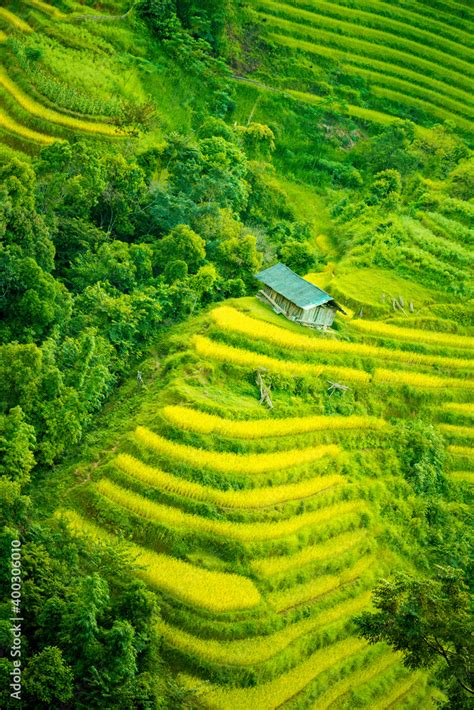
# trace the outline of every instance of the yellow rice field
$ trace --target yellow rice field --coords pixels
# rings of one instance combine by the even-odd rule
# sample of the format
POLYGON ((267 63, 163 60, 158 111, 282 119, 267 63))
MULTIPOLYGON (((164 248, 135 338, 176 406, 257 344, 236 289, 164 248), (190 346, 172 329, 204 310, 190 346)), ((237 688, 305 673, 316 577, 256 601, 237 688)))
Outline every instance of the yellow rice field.
POLYGON ((59 10, 59 9, 40 0, 26 0, 26 4, 40 10, 45 13, 58 20, 64 19, 68 16, 59 10))
POLYGON ((17 135, 28 140, 34 141, 36 143, 47 145, 59 140, 48 135, 38 132, 19 124, 0 108, 0 127, 7 131, 17 135))
POLYGON ((301 552, 288 556, 279 556, 261 559, 253 560, 251 564, 252 569, 259 575, 265 577, 269 577, 287 572, 291 570, 298 569, 307 564, 325 559, 337 557, 352 549, 368 536, 365 530, 358 530, 344 533, 317 545, 307 546, 301 552))
POLYGON ((33 31, 32 27, 16 15, 5 8, 0 7, 0 19, 2 19, 16 29, 22 32, 27 33, 32 33, 33 31))
POLYGON ((453 368, 469 368, 474 366, 473 360, 422 354, 400 350, 396 350, 360 343, 351 343, 317 336, 313 337, 295 333, 289 330, 253 318, 229 306, 220 306, 212 311, 211 316, 220 328, 232 332, 236 332, 283 347, 319 353, 347 354, 359 357, 365 357, 431 366, 438 365, 453 368))
POLYGON ((279 360, 279 359, 223 344, 200 335, 195 335, 192 340, 196 351, 203 357, 253 369, 264 369, 287 376, 294 375, 317 377, 321 376, 334 377, 342 381, 346 380, 362 384, 370 382, 370 375, 363 371, 348 367, 325 365, 314 365, 296 361, 279 360))
POLYGON ((366 669, 358 669, 356 677, 352 674, 332 686, 328 691, 318 698, 312 706, 312 710, 326 710, 331 707, 337 707, 339 698, 369 682, 378 675, 396 664, 400 663, 400 655, 393 652, 386 652, 375 661, 370 664, 366 669))
POLYGON ((439 424, 438 427, 440 431, 448 437, 467 438, 474 438, 474 428, 466 426, 462 426, 447 424, 439 424))
POLYGON ((474 447, 467 446, 449 445, 446 450, 451 454, 455 456, 472 457, 474 451, 474 447))
POLYGON ((182 651, 194 654, 216 664, 231 665, 255 665, 266 661, 285 650, 291 643, 305 634, 325 628, 331 624, 361 612, 369 607, 371 595, 369 591, 365 591, 355 597, 344 601, 327 610, 311 618, 302 620, 269 635, 229 641, 222 641, 211 639, 203 639, 162 622, 159 626, 159 630, 170 645, 182 651))
MULTIPOLYGON (((188 604, 197 606, 216 613, 256 607, 261 601, 260 595, 252 581, 239 575, 202 569, 182 560, 179 560, 163 554, 158 554, 127 542, 127 547, 135 558, 137 566, 136 573, 148 584, 188 604)), ((106 540, 111 542, 116 538, 85 520, 75 512, 67 510, 59 513, 67 522, 69 527, 77 534, 84 535, 97 541, 106 540)))
POLYGON ((8 77, 4 70, 0 68, 0 86, 4 88, 17 102, 22 108, 32 115, 44 120, 63 126, 69 129, 105 135, 111 137, 118 137, 126 135, 123 130, 118 128, 111 124, 102 123, 82 120, 56 111, 48 108, 37 102, 29 96, 8 77))
POLYGON ((372 706, 371 710, 388 710, 388 708, 399 707, 403 707, 402 705, 398 706, 397 701, 410 691, 412 687, 418 683, 424 676, 418 672, 411 675, 401 682, 399 682, 382 698, 376 700, 372 706))
POLYGON ((309 581, 280 591, 273 592, 267 596, 268 603, 276 612, 281 613, 293 608, 310 602, 357 580, 368 571, 375 561, 375 556, 371 555, 360 559, 352 566, 346 569, 338 575, 327 575, 317 576, 309 581))
POLYGON ((314 415, 302 417, 275 419, 262 419, 242 421, 226 419, 191 408, 177 405, 170 405, 163 408, 163 413, 172 424, 180 428, 205 434, 217 434, 229 437, 248 439, 293 435, 318 431, 337 430, 390 430, 390 426, 385 420, 367 416, 334 416, 314 415))
POLYGON ((474 471, 453 471, 449 473, 449 478, 458 481, 464 481, 474 485, 474 471))
POLYGON ((378 368, 374 371, 373 382, 377 384, 387 384, 397 386, 406 385, 421 388, 443 389, 450 388, 472 389, 474 386, 474 380, 452 378, 395 370, 390 370, 378 368))
POLYGON ((177 459, 195 467, 204 467, 218 472, 232 474, 265 474, 269 472, 294 466, 310 464, 326 456, 336 457, 342 452, 339 446, 333 444, 268 453, 246 454, 240 454, 200 449, 171 441, 142 426, 138 426, 135 432, 136 440, 160 454, 173 459, 177 459))
POLYGON ((448 333, 400 327, 376 321, 360 320, 352 320, 351 327, 362 333, 391 338, 395 340, 403 340, 444 346, 453 348, 474 349, 474 338, 472 337, 459 335, 448 333))
POLYGON ((364 503, 358 500, 339 502, 317 510, 305 513, 283 520, 275 522, 261 522, 243 523, 224 520, 215 520, 184 512, 180 509, 157 503, 120 486, 103 477, 96 485, 96 490, 110 500, 137 515, 169 526, 202 533, 219 536, 245 543, 262 542, 286 537, 292 535, 306 527, 318 526, 347 515, 365 510, 364 503))
POLYGON ((290 698, 299 692, 316 677, 323 672, 366 647, 367 642, 353 638, 349 638, 317 651, 295 668, 270 682, 248 688, 225 688, 206 683, 200 686, 199 681, 187 677, 183 677, 189 687, 202 689, 200 696, 208 707, 218 708, 222 710, 247 710, 252 707, 261 710, 274 710, 290 698))
POLYGON ((464 416, 474 416, 474 403, 463 403, 449 402, 447 403, 443 403, 442 410, 450 412, 464 416))
POLYGON ((117 467, 129 475, 144 483, 180 496, 211 503, 224 508, 245 509, 257 509, 309 497, 343 482, 345 477, 337 474, 327 475, 314 478, 297 483, 236 491, 232 490, 224 491, 189 481, 147 465, 127 454, 119 454, 114 462, 117 467))

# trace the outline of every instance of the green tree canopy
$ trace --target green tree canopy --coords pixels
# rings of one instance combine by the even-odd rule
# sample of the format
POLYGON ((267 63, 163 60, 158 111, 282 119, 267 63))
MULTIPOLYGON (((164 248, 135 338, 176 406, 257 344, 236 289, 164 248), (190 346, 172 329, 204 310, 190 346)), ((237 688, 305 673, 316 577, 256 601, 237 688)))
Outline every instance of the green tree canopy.
POLYGON ((373 589, 373 603, 377 612, 365 612, 356 618, 356 624, 360 635, 372 643, 384 641, 403 654, 405 665, 412 669, 433 667, 441 658, 445 665, 444 672, 450 683, 456 683, 468 694, 474 694, 471 664, 474 652, 474 626, 470 606, 470 597, 462 570, 447 567, 437 567, 435 575, 432 579, 419 579, 403 573, 397 574, 393 580, 383 580, 373 589))

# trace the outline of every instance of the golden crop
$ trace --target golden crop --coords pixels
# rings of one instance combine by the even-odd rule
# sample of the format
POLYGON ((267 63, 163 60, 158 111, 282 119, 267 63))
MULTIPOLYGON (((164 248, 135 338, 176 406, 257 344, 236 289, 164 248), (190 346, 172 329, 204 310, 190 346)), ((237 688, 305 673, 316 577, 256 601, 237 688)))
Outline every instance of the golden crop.
POLYGON ((336 575, 329 575, 317 576, 309 581, 301 584, 297 584, 287 589, 274 592, 268 595, 267 599, 271 607, 278 613, 307 603, 358 579, 372 566, 375 560, 375 555, 360 558, 355 564, 336 575))
POLYGON ((159 624, 159 630, 168 644, 182 651, 194 654, 214 663, 228 665, 241 665, 245 666, 263 663, 284 650, 292 643, 304 635, 317 630, 322 630, 331 624, 341 620, 346 619, 368 607, 370 602, 371 591, 365 591, 355 597, 344 601, 310 618, 303 619, 269 635, 246 638, 237 640, 223 641, 211 639, 202 639, 192 634, 167 624, 163 622, 159 624))
POLYGON ((348 514, 364 510, 365 506, 362 502, 357 500, 340 502, 320 509, 275 522, 261 522, 245 523, 211 519, 184 512, 180 509, 157 503, 118 485, 108 479, 102 478, 96 485, 96 489, 107 498, 135 514, 150 520, 170 526, 236 540, 245 543, 261 542, 285 537, 291 535, 308 526, 320 525, 348 514))
POLYGON ((334 705, 341 699, 353 690, 366 684, 392 666, 400 663, 400 655, 388 650, 381 655, 366 668, 358 670, 356 675, 352 674, 331 686, 323 695, 317 698, 314 710, 326 710, 334 705))
POLYGON ((366 536, 366 530, 358 530, 344 533, 335 537, 318 544, 305 547, 302 551, 288 556, 279 556, 261 559, 253 560, 251 564, 253 570, 261 576, 268 577, 286 572, 293 569, 299 569, 305 565, 313 562, 336 557, 352 549, 362 541, 366 536))
MULTIPOLYGON (((348 638, 318 650, 296 667, 271 681, 254 687, 244 688, 221 687, 216 685, 206 684, 199 696, 207 707, 218 708, 222 710, 248 710, 248 708, 258 708, 258 710, 274 710, 299 692, 315 678, 328 669, 361 650, 367 646, 367 642, 363 640, 354 638, 348 638)), ((196 682, 188 677, 186 684, 192 687, 196 682)))
POLYGON ((437 365, 454 368, 472 368, 474 364, 473 360, 422 354, 400 350, 395 350, 362 343, 353 343, 295 333, 287 329, 255 319, 229 306, 220 306, 212 311, 211 315, 219 327, 223 330, 241 333, 257 340, 261 340, 291 349, 299 349, 309 352, 343 354, 409 363, 423 364, 428 366, 437 365))
POLYGON ((297 361, 281 360, 269 356, 223 344, 200 335, 193 336, 193 342, 197 352, 204 357, 254 369, 262 368, 278 374, 317 377, 322 375, 348 381, 360 383, 368 383, 370 379, 369 373, 349 367, 326 365, 315 365, 297 361))
POLYGON ((344 478, 337 474, 321 476, 298 483, 235 491, 231 490, 224 491, 189 481, 147 465, 127 454, 119 454, 115 460, 116 467, 144 483, 177 495, 212 503, 224 508, 249 509, 260 508, 309 497, 338 484, 343 482, 344 478))
POLYGON ((463 416, 470 416, 474 415, 474 403, 464 403, 448 402, 442 404, 441 408, 446 411, 450 411, 463 416))
MULTIPOLYGON (((260 594, 251 580, 236 574, 205 570, 189 563, 163 554, 156 553, 131 543, 126 543, 127 548, 135 559, 137 575, 150 585, 188 604, 197 606, 216 613, 251 608, 260 603, 260 594)), ((105 531, 90 523, 73 511, 61 511, 61 515, 65 518, 70 528, 78 534, 90 537, 97 541, 113 542, 117 539, 105 531)))
POLYGON ((371 706, 371 710, 386 710, 391 707, 395 707, 399 704, 396 701, 400 698, 404 698, 414 685, 418 683, 422 680, 423 676, 420 672, 412 673, 402 681, 398 681, 390 690, 389 692, 382 697, 375 700, 371 706))
POLYGON ((474 428, 466 426, 462 426, 447 424, 439 424, 438 427, 442 433, 449 437, 468 438, 474 438, 474 428))
POLYGON ((32 33, 33 29, 24 21, 16 15, 5 8, 0 8, 0 18, 1 18, 20 31, 26 33, 32 33))
POLYGON ((48 135, 36 131, 18 123, 0 108, 0 126, 9 132, 20 136, 28 140, 34 141, 34 142, 47 145, 59 140, 48 135))
POLYGON ((284 418, 280 419, 234 420, 226 419, 191 408, 177 405, 169 405, 164 408, 163 412, 168 420, 174 425, 184 429, 207 434, 213 433, 229 437, 249 439, 278 436, 293 435, 317 431, 354 429, 361 430, 390 430, 387 422, 376 417, 351 415, 347 416, 335 416, 313 415, 304 417, 284 418))
POLYGON ((404 340, 408 341, 439 345, 454 348, 459 348, 474 349, 474 338, 455 334, 400 327, 376 321, 360 320, 352 320, 351 326, 361 332, 373 335, 392 338, 395 340, 404 340))
POLYGON ((312 463, 326 456, 336 457, 341 453, 341 449, 336 445, 326 445, 268 453, 240 454, 205 450, 174 442, 152 432, 147 428, 140 426, 135 431, 136 438, 147 447, 167 457, 180 460, 197 468, 202 467, 219 472, 233 474, 265 474, 269 472, 294 466, 312 463))
POLYGON ((445 388, 470 388, 474 387, 474 380, 451 378, 430 375, 414 372, 391 370, 377 368, 374 373, 373 378, 373 382, 377 384, 405 385, 422 388, 444 389, 445 388))
POLYGON ((27 4, 38 9, 47 14, 59 20, 67 17, 67 15, 59 10, 59 9, 40 0, 25 0, 27 4))
POLYGON ((112 136, 116 137, 125 134, 122 130, 110 124, 82 120, 69 115, 60 113, 41 104, 29 96, 9 78, 3 69, 0 69, 0 86, 4 88, 17 102, 22 108, 32 115, 44 120, 75 130, 112 136))
POLYGON ((471 457, 473 456, 474 448, 467 446, 449 445, 446 450, 451 454, 455 456, 471 457))

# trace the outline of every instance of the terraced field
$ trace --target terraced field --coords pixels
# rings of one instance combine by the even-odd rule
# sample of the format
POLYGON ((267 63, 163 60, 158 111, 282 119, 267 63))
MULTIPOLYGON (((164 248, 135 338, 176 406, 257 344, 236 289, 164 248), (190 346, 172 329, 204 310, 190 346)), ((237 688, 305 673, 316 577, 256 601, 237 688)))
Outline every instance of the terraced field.
POLYGON ((106 151, 116 146, 135 145, 138 139, 147 140, 154 144, 162 142, 163 128, 172 118, 174 126, 186 126, 190 116, 181 96, 200 92, 205 96, 206 89, 187 86, 180 69, 162 54, 160 47, 152 45, 142 26, 137 27, 135 5, 126 8, 121 0, 99 7, 92 1, 65 0, 53 4, 37 0, 8 0, 0 10, 0 143, 19 153, 34 155, 43 146, 57 140, 69 140, 79 137, 101 142, 106 151))
MULTIPOLYGON (((473 93, 473 54, 471 26, 472 14, 464 5, 444 4, 442 11, 428 4, 415 1, 402 5, 373 0, 339 0, 333 2, 310 0, 252 0, 255 18, 270 42, 294 54, 294 64, 299 67, 300 85, 310 86, 317 73, 317 67, 326 67, 328 62, 337 63, 340 73, 352 78, 349 85, 363 88, 357 100, 354 94, 349 98, 348 113, 371 122, 385 123, 393 116, 403 115, 425 125, 447 120, 453 121, 460 131, 472 134, 474 110, 473 93)), ((302 90, 294 84, 284 87, 302 101, 318 100, 317 94, 302 90)), ((265 83, 272 84, 271 76, 265 76, 265 83)))
POLYGON ((165 655, 187 687, 197 692, 203 708, 308 708, 351 707, 352 698, 364 697, 361 707, 435 707, 427 675, 407 672, 398 656, 380 644, 372 648, 355 636, 351 617, 370 606, 370 591, 375 579, 397 566, 410 566, 386 541, 389 524, 381 510, 409 494, 392 445, 397 420, 410 416, 412 403, 439 411, 438 429, 447 440, 450 476, 464 485, 469 481, 473 404, 469 397, 474 365, 474 342, 468 336, 396 326, 379 321, 341 319, 337 333, 317 334, 285 321, 256 300, 247 297, 214 308, 193 327, 180 376, 176 370, 155 400, 147 399, 128 432, 94 473, 95 482, 74 499, 75 510, 65 511, 66 520, 77 533, 99 539, 119 535, 138 558, 137 573, 159 594, 163 620, 160 625, 165 655), (274 407, 271 412, 259 404, 254 372, 259 371, 271 388, 274 407), (351 388, 342 396, 329 394, 327 380, 336 376, 351 388))
MULTIPOLYGON (((80 110, 78 104, 79 94, 87 93, 87 74, 82 75, 82 89, 77 83, 81 73, 77 64, 76 89, 59 76, 60 68, 56 60, 52 63, 54 55, 63 55, 63 73, 68 73, 70 57, 74 58, 75 46, 80 47, 81 37, 86 33, 74 29, 74 11, 85 9, 76 2, 72 12, 63 12, 56 7, 40 0, 32 0, 26 3, 13 2, 0 9, 1 46, 0 93, 2 100, 2 110, 0 116, 0 139, 25 153, 35 152, 36 147, 81 134, 107 139, 120 139, 131 133, 122 124, 119 115, 113 116, 94 115, 83 98, 84 109, 80 110), (69 39, 58 42, 55 37, 56 32, 65 29, 69 39)), ((97 36, 96 43, 97 56, 104 55, 100 40, 97 36)), ((95 29, 89 25, 88 31, 95 29)))

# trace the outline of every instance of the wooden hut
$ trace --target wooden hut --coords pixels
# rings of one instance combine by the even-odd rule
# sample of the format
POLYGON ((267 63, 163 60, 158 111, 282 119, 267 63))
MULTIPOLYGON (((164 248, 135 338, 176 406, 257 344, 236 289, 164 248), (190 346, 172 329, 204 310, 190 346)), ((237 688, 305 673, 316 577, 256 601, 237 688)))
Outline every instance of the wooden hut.
POLYGON ((282 263, 277 264, 258 273, 255 277, 264 285, 259 292, 259 296, 270 304, 277 313, 281 313, 291 320, 310 327, 321 328, 329 327, 333 322, 337 311, 344 312, 331 296, 295 273, 282 263))

